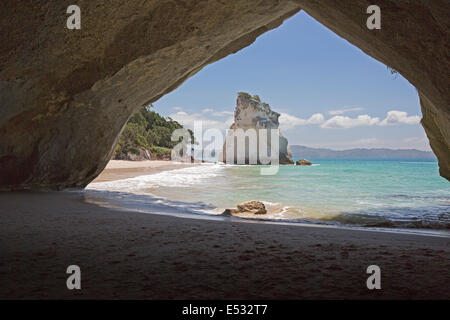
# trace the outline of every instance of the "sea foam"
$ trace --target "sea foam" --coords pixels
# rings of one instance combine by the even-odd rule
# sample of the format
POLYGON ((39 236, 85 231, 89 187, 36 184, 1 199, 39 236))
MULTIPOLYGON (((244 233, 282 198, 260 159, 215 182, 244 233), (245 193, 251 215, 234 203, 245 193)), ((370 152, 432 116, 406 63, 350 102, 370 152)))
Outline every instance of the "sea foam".
POLYGON ((135 192, 149 188, 166 187, 172 187, 185 188, 205 182, 207 180, 218 176, 223 168, 222 166, 213 164, 205 164, 201 165, 179 169, 171 170, 149 175, 144 175, 131 178, 113 181, 92 183, 85 189, 135 192))

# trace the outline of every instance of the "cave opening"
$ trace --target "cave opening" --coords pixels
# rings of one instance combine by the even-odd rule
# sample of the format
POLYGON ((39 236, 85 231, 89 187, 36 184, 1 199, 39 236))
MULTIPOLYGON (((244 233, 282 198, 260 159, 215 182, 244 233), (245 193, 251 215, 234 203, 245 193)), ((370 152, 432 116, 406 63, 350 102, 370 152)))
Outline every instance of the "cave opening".
MULTIPOLYGON (((421 117, 419 97, 415 88, 395 70, 372 58, 330 30, 302 11, 286 21, 279 27, 260 36, 252 45, 206 67, 175 90, 155 102, 149 110, 189 129, 197 141, 202 139, 202 148, 193 158, 199 162, 218 162, 224 139, 211 140, 211 130, 224 133, 231 126, 245 129, 263 127, 262 123, 272 123, 288 139, 294 163, 298 161, 299 166, 281 167, 273 175, 262 178, 260 169, 246 166, 227 167, 222 173, 215 165, 202 170, 188 169, 177 174, 168 174, 162 183, 150 178, 152 192, 161 197, 188 203, 193 201, 204 204, 215 213, 220 213, 224 208, 257 199, 265 203, 270 219, 275 219, 377 227, 447 228, 449 224, 448 208, 448 183, 438 174, 438 166, 420 121, 421 117), (264 114, 241 115, 249 110, 251 104, 264 114), (271 109, 276 115, 264 117, 265 108, 271 109), (307 190, 302 196, 298 196, 298 189, 307 190), (187 185, 179 185, 180 180, 187 185), (186 186, 191 189, 186 193, 186 186)), ((249 144, 247 135, 244 161, 240 164, 249 164, 249 144)))
MULTIPOLYGON (((0 194, 0 223, 2 230, 0 274, 4 275, 0 296, 10 299, 34 298, 227 299, 376 299, 449 298, 445 285, 449 258, 449 203, 450 155, 449 24, 449 0, 419 1, 376 0, 382 16, 381 28, 366 28, 368 0, 334 1, 327 0, 139 1, 79 1, 80 25, 71 30, 66 23, 68 4, 58 0, 32 3, 26 0, 15 0, 2 7, 0 42, 0 187, 0 194), (278 128, 289 143, 294 164, 271 166, 216 163, 217 152, 203 162, 167 162, 171 129, 192 128, 181 135, 200 137, 193 126, 199 120, 204 128, 221 132, 235 123, 237 127, 278 128), (392 159, 395 149, 414 148, 426 153, 430 145, 437 159, 392 159), (361 159, 361 147, 385 147, 384 159, 361 159), (382 290, 371 290, 369 271, 379 266, 382 273, 382 290), (81 291, 69 290, 70 270, 81 269, 81 291), (110 160, 122 148, 121 156, 150 157, 152 161, 110 160), (234 120, 237 104, 240 110, 255 109, 234 120), (155 152, 163 158, 153 160, 155 152)), ((207 142, 213 134, 205 132, 201 135, 207 142)))

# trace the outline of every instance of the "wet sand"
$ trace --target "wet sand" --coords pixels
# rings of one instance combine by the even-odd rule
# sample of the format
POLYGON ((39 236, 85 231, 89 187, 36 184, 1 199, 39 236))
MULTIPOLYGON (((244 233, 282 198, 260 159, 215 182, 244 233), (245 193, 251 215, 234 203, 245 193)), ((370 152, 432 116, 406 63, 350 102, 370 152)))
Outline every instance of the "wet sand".
POLYGON ((61 192, 57 193, 0 193, 0 299, 251 299, 450 299, 450 238, 330 228, 240 222, 229 220, 219 221, 182 218, 109 209, 84 201, 85 196, 80 192, 61 192), (81 269, 81 291, 69 291, 66 287, 66 267, 77 264, 81 269), (381 268, 381 290, 368 290, 366 286, 366 268, 374 263, 381 268))

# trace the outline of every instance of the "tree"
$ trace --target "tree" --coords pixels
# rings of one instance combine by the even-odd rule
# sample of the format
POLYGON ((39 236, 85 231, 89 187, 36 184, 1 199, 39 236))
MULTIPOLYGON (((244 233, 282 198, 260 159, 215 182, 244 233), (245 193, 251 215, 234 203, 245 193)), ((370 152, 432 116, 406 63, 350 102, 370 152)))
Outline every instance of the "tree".
MULTIPOLYGON (((127 157, 128 152, 139 154, 139 148, 144 148, 157 155, 170 155, 170 150, 179 142, 175 141, 171 141, 171 137, 174 130, 184 128, 181 124, 170 118, 164 118, 157 113, 151 110, 152 105, 149 105, 140 109, 131 116, 120 137, 114 153, 116 158, 122 159, 127 157)), ((189 131, 192 141, 194 141, 193 133, 190 129, 189 131)))
POLYGON ((238 96, 241 96, 248 99, 251 99, 252 97, 249 93, 245 92, 240 92, 239 91, 238 96))

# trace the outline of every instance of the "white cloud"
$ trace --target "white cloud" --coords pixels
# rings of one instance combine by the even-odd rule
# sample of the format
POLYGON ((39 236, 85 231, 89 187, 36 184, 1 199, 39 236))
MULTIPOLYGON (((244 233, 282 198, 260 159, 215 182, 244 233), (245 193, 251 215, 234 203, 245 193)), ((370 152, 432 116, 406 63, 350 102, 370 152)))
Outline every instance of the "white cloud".
POLYGON ((308 124, 320 124, 324 122, 324 117, 321 113, 318 113, 314 114, 307 120, 308 124))
POLYGON ((361 111, 365 109, 360 107, 356 107, 354 108, 347 108, 345 109, 331 110, 327 112, 331 115, 340 115, 348 112, 361 111))
POLYGON ((195 113, 189 114, 183 111, 179 111, 175 113, 168 116, 178 122, 188 129, 194 129, 194 122, 201 122, 202 126, 204 130, 212 128, 221 129, 226 129, 230 127, 234 120, 234 118, 230 117, 226 119, 212 119, 208 118, 202 113, 195 113))
MULTIPOLYGON (((420 123, 420 117, 416 115, 408 117, 408 113, 403 111, 392 110, 387 112, 386 118, 382 120, 378 117, 373 117, 369 115, 359 115, 354 118, 342 115, 336 115, 326 120, 322 113, 317 113, 312 115, 307 119, 300 118, 287 113, 280 113, 279 121, 281 130, 289 130, 298 126, 313 125, 320 125, 321 128, 328 129, 343 129, 367 126, 383 126, 403 124, 407 124, 412 125, 420 123)), ((173 107, 179 111, 169 116, 188 128, 192 128, 195 121, 203 121, 203 127, 206 129, 211 128, 226 129, 232 124, 233 120, 234 111, 216 111, 210 108, 203 109, 201 112, 189 114, 184 111, 179 107, 173 107)), ((363 108, 348 109, 328 111, 329 114, 340 112, 355 111, 363 108)))
POLYGON ((304 119, 285 113, 281 113, 279 118, 280 128, 286 130, 291 129, 297 126, 312 124, 319 124, 323 122, 324 120, 324 116, 320 113, 313 114, 309 119, 304 119))
POLYGON ((175 111, 180 111, 183 109, 180 107, 174 107, 171 109, 177 110, 175 111))
POLYGON ((321 125, 321 128, 351 128, 361 126, 372 126, 378 124, 381 120, 377 117, 372 118, 371 116, 367 115, 360 115, 355 118, 351 118, 346 116, 335 116, 329 119, 321 125))
POLYGON ((351 128, 359 126, 371 126, 376 125, 383 126, 401 124, 407 124, 412 125, 420 123, 420 116, 408 116, 408 113, 403 111, 392 110, 387 112, 387 115, 385 119, 381 121, 378 117, 372 117, 368 115, 360 115, 355 118, 351 118, 346 116, 335 116, 329 119, 320 126, 323 128, 351 128))
POLYGON ((202 113, 208 113, 212 115, 213 116, 219 117, 227 115, 234 115, 234 111, 216 111, 213 109, 207 108, 202 110, 202 113))
POLYGON ((215 116, 233 115, 234 115, 234 111, 218 111, 211 113, 215 116))
POLYGON ((382 121, 378 124, 381 126, 400 124, 419 124, 421 118, 418 116, 408 116, 408 114, 409 113, 401 111, 394 110, 387 112, 387 117, 382 121))

